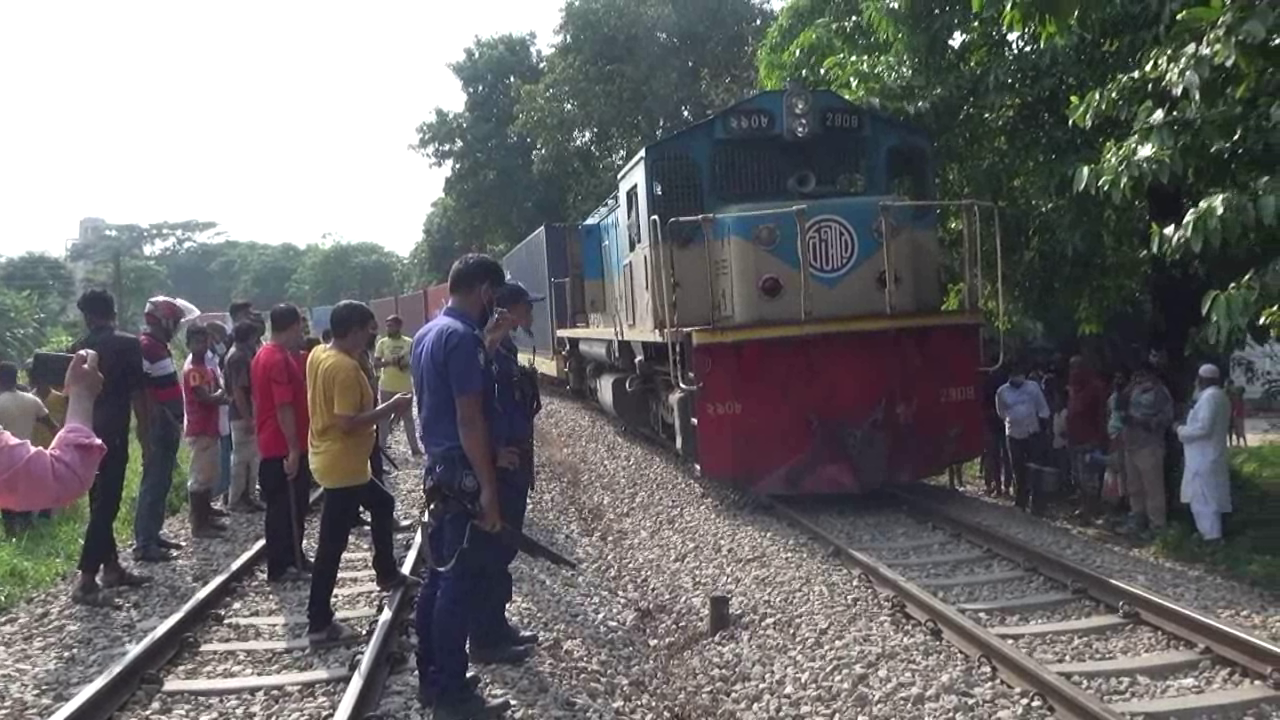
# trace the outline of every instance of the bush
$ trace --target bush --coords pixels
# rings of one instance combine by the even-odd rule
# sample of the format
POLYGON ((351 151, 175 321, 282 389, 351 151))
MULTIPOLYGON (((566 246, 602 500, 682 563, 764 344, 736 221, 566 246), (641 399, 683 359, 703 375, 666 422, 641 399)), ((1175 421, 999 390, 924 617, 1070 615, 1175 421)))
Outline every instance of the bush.
POLYGON ((1224 542, 1215 546, 1207 544, 1196 537, 1193 523, 1188 519, 1178 519, 1158 540, 1157 548, 1174 558, 1202 562, 1224 569, 1230 574, 1272 590, 1280 590, 1280 445, 1232 449, 1231 478, 1233 513, 1224 516, 1224 542))

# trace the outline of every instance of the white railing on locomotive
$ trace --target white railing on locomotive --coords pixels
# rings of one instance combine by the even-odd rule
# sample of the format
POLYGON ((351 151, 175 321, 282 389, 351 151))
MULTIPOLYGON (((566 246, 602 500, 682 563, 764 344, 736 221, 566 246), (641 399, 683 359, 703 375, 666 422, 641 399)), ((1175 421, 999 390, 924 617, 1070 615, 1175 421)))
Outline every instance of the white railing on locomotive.
POLYGON ((993 218, 993 239, 995 246, 997 298, 997 326, 999 338, 999 355, 995 364, 981 369, 988 371, 999 367, 1004 363, 1005 340, 1004 335, 1005 317, 1003 295, 1002 243, 999 208, 998 204, 988 201, 968 199, 949 201, 942 200, 928 201, 905 200, 885 201, 879 203, 880 224, 883 229, 882 237, 885 272, 884 292, 887 314, 893 314, 894 308, 893 297, 892 235, 888 213, 898 208, 932 208, 959 207, 961 214, 962 226, 963 279, 964 311, 974 310, 973 287, 976 286, 978 295, 977 306, 981 310, 982 274, 982 259, 981 210, 985 208, 991 210, 993 218), (969 211, 973 214, 974 238, 970 233, 969 211))

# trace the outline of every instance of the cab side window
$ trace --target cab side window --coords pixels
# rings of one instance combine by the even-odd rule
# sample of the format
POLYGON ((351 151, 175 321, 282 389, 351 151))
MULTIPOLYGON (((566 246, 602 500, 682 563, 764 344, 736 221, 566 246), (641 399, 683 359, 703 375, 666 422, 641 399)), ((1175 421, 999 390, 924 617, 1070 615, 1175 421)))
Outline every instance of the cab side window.
POLYGON ((641 237, 641 231, 639 214, 638 191, 638 187, 634 185, 627 190, 626 195, 627 231, 629 242, 629 250, 633 252, 640 243, 641 237))

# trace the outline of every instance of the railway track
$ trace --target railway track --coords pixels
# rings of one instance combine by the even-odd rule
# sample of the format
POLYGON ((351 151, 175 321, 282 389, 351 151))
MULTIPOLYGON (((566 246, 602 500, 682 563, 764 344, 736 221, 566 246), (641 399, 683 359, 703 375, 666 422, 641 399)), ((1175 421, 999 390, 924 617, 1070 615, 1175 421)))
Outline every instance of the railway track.
MULTIPOLYGON (((270 584, 257 568, 265 559, 265 543, 260 539, 197 592, 173 615, 142 628, 150 632, 134 646, 122 649, 122 657, 53 714, 49 720, 105 720, 109 718, 162 717, 210 718, 246 714, 251 705, 259 715, 275 714, 279 717, 361 719, 376 710, 385 678, 408 659, 399 634, 417 588, 399 588, 388 595, 378 590, 370 564, 371 545, 368 530, 355 530, 343 558, 334 598, 337 619, 358 632, 335 643, 313 644, 305 637, 308 582, 270 584)), ((417 575, 421 565, 424 524, 418 523, 404 543, 397 542, 403 572, 417 575)), ((312 513, 309 525, 318 521, 318 513, 312 513)))
POLYGON ((1029 690, 1059 718, 1090 720, 1127 718, 1280 718, 1280 647, 1252 636, 1134 586, 1101 575, 1085 567, 1021 543, 932 502, 900 492, 890 499, 890 508, 856 512, 801 502, 768 501, 770 509, 824 543, 871 583, 891 595, 892 606, 922 622, 935 637, 944 638, 989 667, 1011 685, 1029 690))

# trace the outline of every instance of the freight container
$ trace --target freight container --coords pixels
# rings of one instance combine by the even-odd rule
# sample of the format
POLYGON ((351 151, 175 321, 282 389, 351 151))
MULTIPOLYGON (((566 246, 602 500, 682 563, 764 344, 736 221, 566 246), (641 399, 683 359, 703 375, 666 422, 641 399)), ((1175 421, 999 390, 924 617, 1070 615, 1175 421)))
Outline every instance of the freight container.
POLYGON ((525 361, 532 360, 541 371, 551 375, 560 376, 560 364, 556 358, 553 338, 555 329, 569 327, 576 312, 573 303, 579 282, 570 273, 570 246, 578 242, 578 225, 545 225, 533 233, 509 252, 502 260, 509 279, 522 283, 531 293, 544 296, 546 300, 534 304, 532 336, 517 331, 513 337, 525 361))

